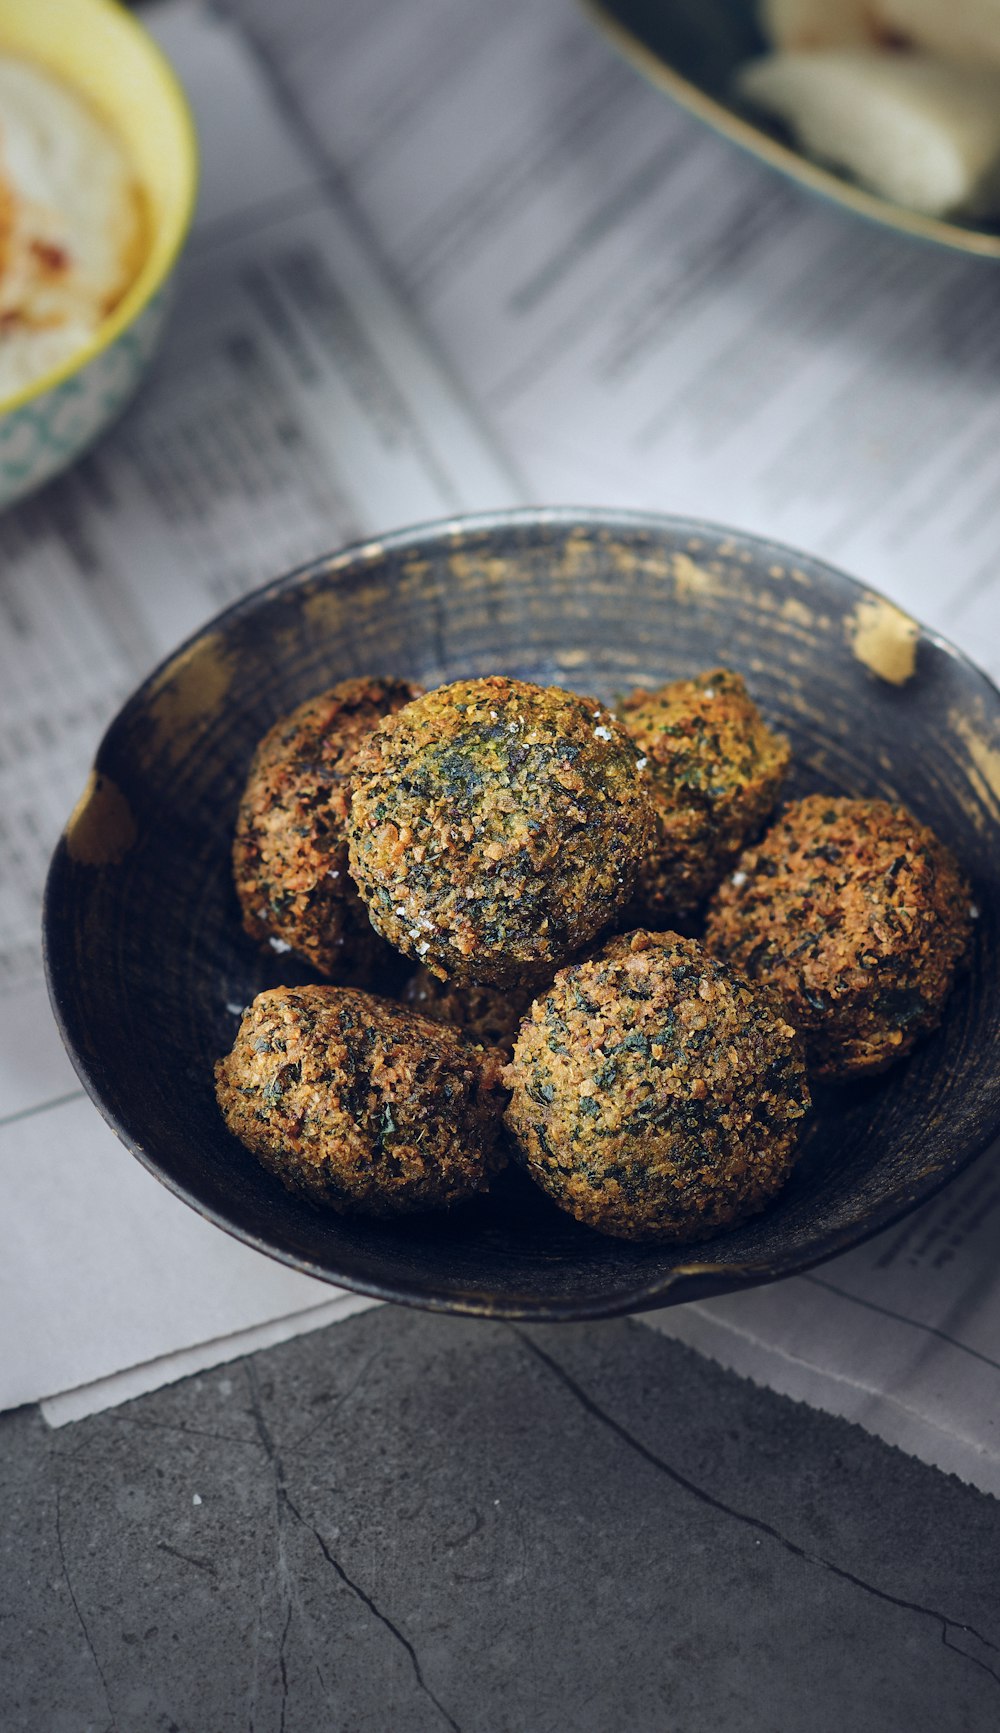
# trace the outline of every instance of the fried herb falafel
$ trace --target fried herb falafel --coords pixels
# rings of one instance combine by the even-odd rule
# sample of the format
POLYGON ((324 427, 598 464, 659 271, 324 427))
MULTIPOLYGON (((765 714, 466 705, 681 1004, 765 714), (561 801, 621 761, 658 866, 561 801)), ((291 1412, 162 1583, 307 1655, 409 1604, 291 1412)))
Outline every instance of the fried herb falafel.
POLYGON ((348 873, 345 825, 349 801, 349 774, 359 743, 383 717, 403 707, 422 689, 402 681, 362 678, 344 681, 304 702, 272 727, 257 748, 240 805, 233 848, 234 877, 246 932, 258 942, 287 946, 321 972, 342 981, 369 985, 381 971, 395 967, 395 959, 372 929, 367 912, 348 873))
POLYGON ((500 987, 539 982, 610 923, 631 895, 635 873, 651 839, 653 809, 636 764, 638 753, 623 728, 603 706, 561 689, 497 676, 456 682, 426 694, 385 720, 360 746, 353 767, 353 794, 349 822, 350 868, 378 931, 442 979, 500 987))
POLYGON ((453 1029, 362 991, 319 984, 265 991, 246 1009, 233 1050, 216 1065, 216 1096, 228 1127, 287 1188, 342 1212, 384 1216, 446 1207, 487 1188, 491 1174, 504 1165, 501 1113, 506 1097, 500 1079, 502 1054, 475 1047, 453 1029))
POLYGON ((708 914, 706 944, 714 952, 782 995, 790 1019, 804 1032, 810 1068, 818 1078, 837 1079, 878 1072, 911 1050, 919 1036, 936 1026, 970 937, 970 889, 949 849, 903 807, 883 801, 815 795, 789 805, 755 848, 748 849, 714 898, 708 914))
POLYGON ((450 981, 442 981, 421 966, 409 977, 400 995, 402 1002, 424 1016, 456 1027, 475 1043, 503 1048, 509 1055, 521 1020, 529 1008, 533 996, 530 988, 510 988, 505 990, 476 986, 461 987, 450 981))
POLYGON ((696 942, 671 934, 636 933, 616 938, 591 960, 563 969, 523 1022, 505 1079, 513 1094, 506 1117, 531 1177, 571 1215, 604 1233, 629 1240, 688 1241, 702 1239, 760 1210, 785 1181, 792 1167, 799 1126, 810 1102, 800 1039, 772 997, 703 951, 696 942))
POLYGON ((672 682, 651 693, 638 689, 624 701, 620 718, 641 750, 657 816, 654 841, 638 873, 635 911, 654 925, 690 916, 720 879, 772 808, 791 759, 789 743, 766 726, 738 674, 720 667, 691 679, 672 682))

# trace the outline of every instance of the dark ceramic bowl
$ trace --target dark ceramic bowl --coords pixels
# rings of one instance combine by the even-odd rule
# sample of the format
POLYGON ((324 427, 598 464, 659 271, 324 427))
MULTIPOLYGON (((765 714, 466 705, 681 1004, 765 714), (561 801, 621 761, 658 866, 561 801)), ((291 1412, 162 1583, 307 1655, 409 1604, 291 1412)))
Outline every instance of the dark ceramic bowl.
POLYGON ((440 1309, 518 1318, 592 1318, 729 1290, 799 1271, 862 1240, 928 1196, 989 1142, 1000 1124, 998 909, 1000 785, 1000 694, 954 650, 836 571, 778 546, 692 522, 621 513, 536 511, 431 526, 352 549, 257 592, 219 617, 147 680, 114 721, 100 747, 92 780, 55 853, 46 894, 45 933, 50 992, 62 1033, 81 1078, 106 1119, 147 1168, 200 1213, 243 1240, 307 1273, 371 1294, 440 1309), (744 672, 766 715, 793 739, 793 794, 819 790, 900 798, 951 843, 973 879, 981 912, 974 965, 953 995, 942 1028, 883 1079, 822 1094, 788 1189, 755 1221, 694 1248, 636 1246, 601 1237, 564 1216, 516 1170, 503 1175, 491 1195, 445 1214, 384 1223, 323 1213, 286 1193, 226 1131, 213 1098, 212 1062, 232 1045, 240 1008, 265 986, 306 976, 284 957, 263 956, 241 933, 228 856, 236 805, 255 743, 276 718, 330 682, 371 671, 410 677, 429 685, 493 670, 573 687, 607 701, 623 690, 689 674, 722 661, 744 672))
POLYGON ((745 61, 766 51, 768 46, 757 22, 757 0, 582 0, 585 9, 618 49, 649 81, 715 130, 767 165, 831 202, 895 232, 981 257, 1000 258, 1000 225, 995 221, 933 218, 898 206, 798 151, 787 132, 740 102, 734 94, 736 72, 745 61))

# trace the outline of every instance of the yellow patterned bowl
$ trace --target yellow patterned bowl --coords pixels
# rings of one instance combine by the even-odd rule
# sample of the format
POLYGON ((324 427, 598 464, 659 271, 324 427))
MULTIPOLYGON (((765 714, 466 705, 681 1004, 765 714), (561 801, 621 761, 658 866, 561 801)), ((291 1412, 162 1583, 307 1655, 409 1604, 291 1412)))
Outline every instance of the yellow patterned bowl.
POLYGON ((78 457, 126 405, 150 361, 164 322, 171 274, 190 223, 197 182, 197 146, 190 111, 171 68, 150 36, 115 0, 0 0, 0 53, 18 54, 50 70, 104 115, 128 151, 144 200, 147 233, 143 261, 127 292, 88 343, 67 361, 0 403, 0 508, 33 490, 78 457))

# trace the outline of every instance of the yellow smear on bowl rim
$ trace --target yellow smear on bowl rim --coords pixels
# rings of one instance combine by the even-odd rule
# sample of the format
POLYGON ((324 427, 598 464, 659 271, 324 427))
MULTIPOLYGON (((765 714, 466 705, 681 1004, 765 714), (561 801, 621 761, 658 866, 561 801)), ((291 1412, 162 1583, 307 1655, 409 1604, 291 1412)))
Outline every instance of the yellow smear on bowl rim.
POLYGON ((66 826, 65 841, 70 858, 78 864, 95 867, 119 864, 137 840, 137 827, 127 799, 114 782, 92 769, 85 788, 66 826))
POLYGON ((877 676, 891 684, 903 686, 915 673, 920 627, 910 616, 885 598, 870 594, 860 601, 847 622, 849 640, 854 656, 877 676))

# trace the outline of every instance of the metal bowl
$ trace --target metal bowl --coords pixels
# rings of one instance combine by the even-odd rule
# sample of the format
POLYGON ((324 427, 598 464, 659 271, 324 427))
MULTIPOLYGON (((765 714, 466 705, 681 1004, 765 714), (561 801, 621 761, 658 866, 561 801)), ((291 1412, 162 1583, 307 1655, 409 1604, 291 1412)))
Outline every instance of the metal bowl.
POLYGON ((798 1272, 866 1238, 930 1195, 991 1140, 1000 1125, 998 914, 1000 898, 1000 694, 961 654, 825 564, 758 539, 697 523, 621 512, 525 511, 433 525, 329 557, 255 593, 217 618, 141 685, 106 733, 88 786, 54 855, 45 898, 45 941, 50 992, 63 1037, 82 1080, 108 1122, 150 1171, 216 1225, 306 1273, 377 1296, 443 1310, 514 1318, 593 1318, 723 1292, 798 1272), (212 1062, 232 1045, 240 1009, 263 987, 306 976, 285 957, 263 956, 241 932, 228 856, 237 803, 255 743, 276 718, 325 685, 349 675, 387 672, 431 685, 492 670, 573 687, 606 701, 637 684, 657 684, 722 662, 742 671, 765 714, 793 740, 792 794, 821 790, 900 799, 950 843, 972 878, 980 911, 973 965, 954 991, 942 1027, 885 1077, 820 1094, 789 1187, 757 1219, 694 1248, 632 1245, 599 1236, 563 1215, 516 1170, 501 1177, 490 1195, 447 1213, 384 1222, 326 1214, 289 1195, 226 1130, 213 1097, 212 1062))

